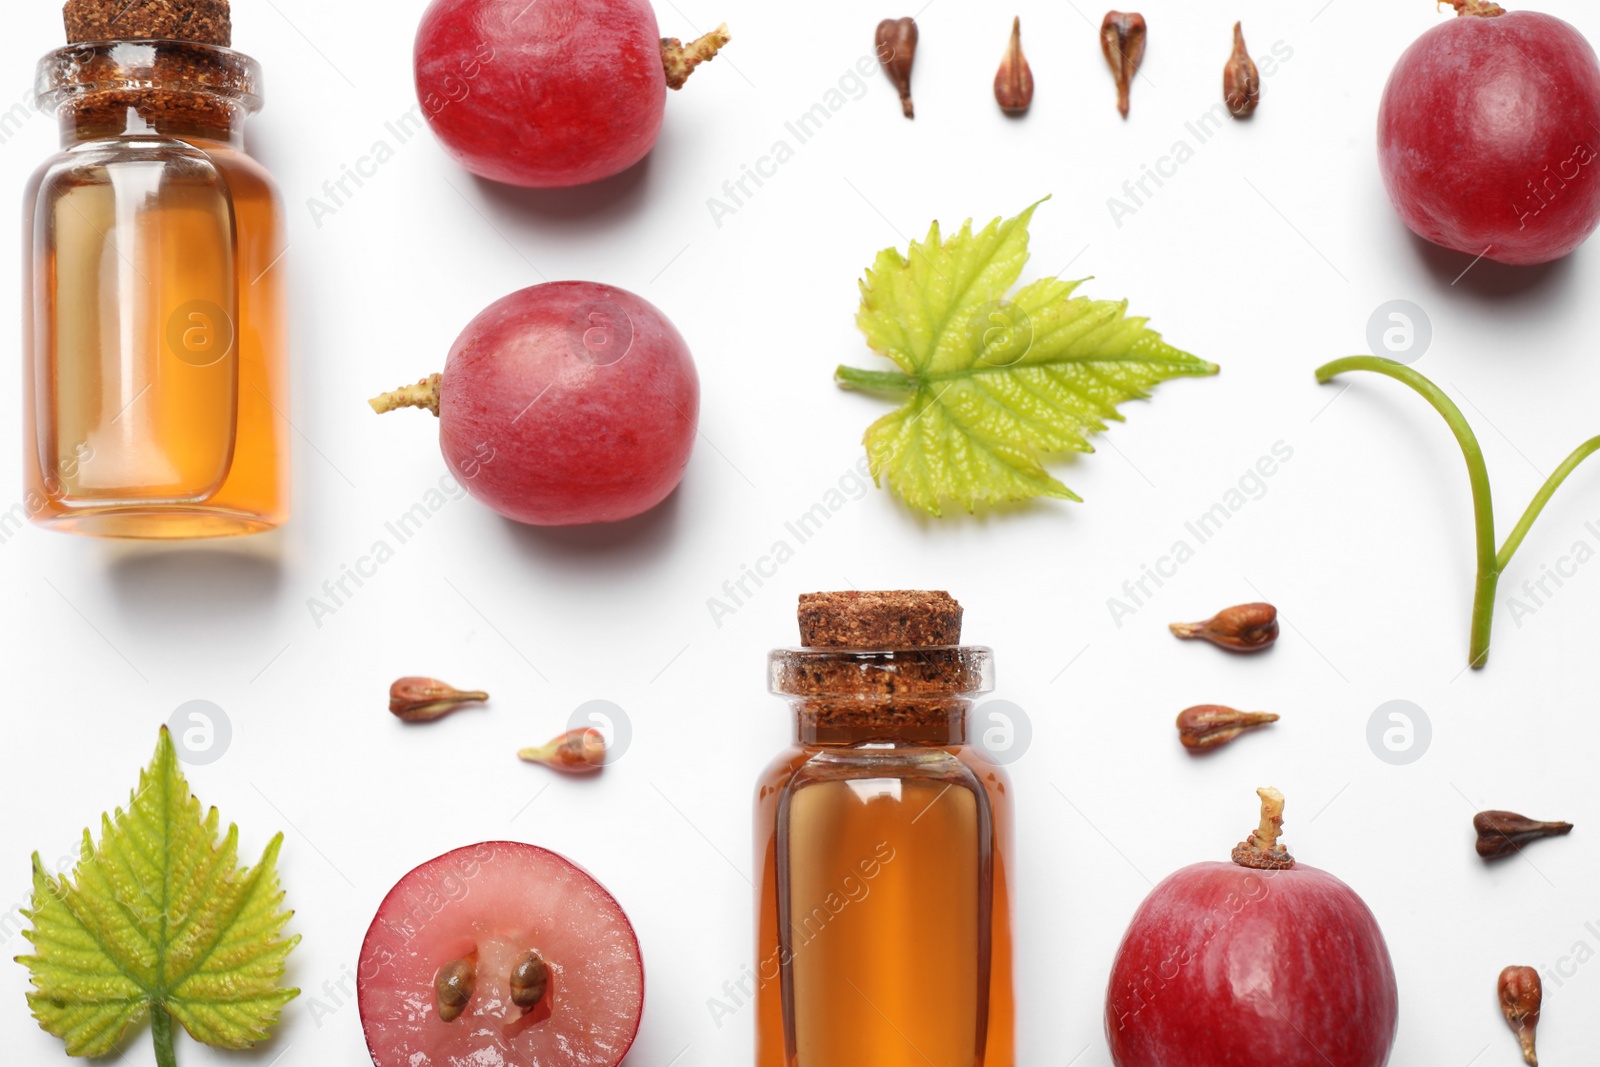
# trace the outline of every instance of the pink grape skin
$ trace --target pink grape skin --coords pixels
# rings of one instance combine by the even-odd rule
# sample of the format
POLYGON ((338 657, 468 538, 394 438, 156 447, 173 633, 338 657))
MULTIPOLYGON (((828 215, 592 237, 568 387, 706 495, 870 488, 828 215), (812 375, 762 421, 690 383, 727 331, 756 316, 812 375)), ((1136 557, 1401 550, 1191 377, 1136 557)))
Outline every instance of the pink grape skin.
POLYGON ((1384 91, 1379 116, 1379 161, 1389 197, 1406 224, 1419 235, 1446 248, 1508 264, 1529 265, 1553 261, 1575 250, 1600 223, 1600 65, 1589 43, 1568 22, 1536 12, 1514 11, 1499 16, 1459 15, 1431 29, 1410 46, 1398 62, 1384 91))
POLYGON ((446 462, 472 495, 509 519, 537 526, 561 526, 620 521, 643 513, 662 502, 680 483, 696 438, 700 387, 692 357, 681 335, 661 311, 629 291, 593 282, 567 281, 539 285, 513 293, 486 308, 464 330, 448 355, 440 388, 440 441, 446 462))
POLYGON ((667 90, 656 16, 646 0, 493 0, 434 0, 421 21, 414 52, 417 93, 429 122, 451 156, 470 172, 491 180, 524 187, 549 188, 585 184, 619 173, 644 158, 655 144, 663 120, 667 90))
POLYGON ((1105 1028, 1115 1067, 1217 1067, 1255 1064, 1285 1067, 1384 1067, 1389 1060, 1399 1020, 1398 988, 1391 958, 1375 918, 1358 895, 1335 876, 1300 863, 1286 871, 1255 871, 1231 862, 1208 862, 1184 867, 1161 882, 1139 907, 1118 950, 1107 992, 1105 1028))

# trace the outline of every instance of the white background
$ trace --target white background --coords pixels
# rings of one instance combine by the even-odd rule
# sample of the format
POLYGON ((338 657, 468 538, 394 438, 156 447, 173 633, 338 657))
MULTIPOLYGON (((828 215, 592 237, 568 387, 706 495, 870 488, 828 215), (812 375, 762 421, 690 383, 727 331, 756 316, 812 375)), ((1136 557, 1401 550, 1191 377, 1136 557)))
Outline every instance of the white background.
MULTIPOLYGON (((638 925, 651 982, 633 1066, 747 1064, 752 1012, 715 1023, 707 1004, 750 960, 750 784, 787 738, 786 712, 762 687, 766 649, 793 641, 796 593, 849 586, 949 588, 967 607, 968 637, 998 650, 1001 696, 1027 709, 1032 747, 1017 760, 1020 1063, 1104 1067, 1104 982, 1120 932, 1152 881, 1193 860, 1222 859, 1254 822, 1256 785, 1288 793, 1288 841, 1303 861, 1340 874, 1366 898, 1386 931, 1401 985, 1400 1067, 1517 1063, 1493 993, 1501 966, 1528 962, 1548 976, 1541 1046, 1550 1064, 1575 1063, 1600 1043, 1600 968, 1575 963, 1600 949, 1594 776, 1600 564, 1586 567, 1519 628, 1502 597, 1489 669, 1463 673, 1473 560, 1467 478, 1439 418, 1396 382, 1361 376, 1345 394, 1312 378, 1320 361, 1364 350, 1368 316, 1388 299, 1412 299, 1431 316, 1435 341, 1418 368, 1442 384, 1479 428, 1493 475, 1503 536, 1547 472, 1600 425, 1591 327, 1600 245, 1545 270, 1504 270, 1429 250, 1407 234, 1386 203, 1374 159, 1375 110, 1388 69, 1409 41, 1447 17, 1422 0, 1241 0, 1233 6, 1150 0, 1150 52, 1124 123, 1095 38, 1102 10, 1035 0, 1018 3, 1039 92, 1029 117, 1003 119, 989 90, 1014 9, 935 0, 921 12, 913 123, 879 74, 720 228, 706 206, 869 51, 880 11, 847 2, 663 1, 662 32, 686 37, 726 17, 736 41, 671 100, 659 147, 636 171, 588 190, 534 194, 476 182, 420 135, 320 228, 306 204, 412 106, 410 47, 422 1, 241 0, 235 42, 266 64, 269 108, 250 126, 251 148, 280 178, 288 208, 294 333, 295 520, 280 536, 178 547, 115 545, 28 529, 0 544, 7 732, 0 786, 0 886, 5 958, 26 950, 12 906, 25 903, 31 850, 54 866, 105 808, 124 802, 164 720, 193 698, 225 708, 234 736, 221 761, 189 770, 196 793, 240 825, 248 856, 284 829, 283 880, 302 936, 289 979, 304 989, 269 1047, 234 1057, 182 1042, 185 1065, 365 1063, 348 977, 378 900, 415 863, 467 842, 508 836, 557 848, 613 889, 638 925), (1175 344, 1224 365, 1220 378, 1172 382, 1126 410, 1097 453, 1051 466, 1087 502, 922 522, 878 489, 851 503, 719 627, 706 606, 860 459, 859 434, 886 406, 831 384, 837 362, 879 366, 855 330, 856 279, 878 249, 923 234, 929 221, 1013 214, 1043 194, 1026 280, 1068 268, 1093 296, 1125 297, 1175 344), (613 528, 543 531, 513 526, 470 499, 452 501, 338 612, 315 623, 307 603, 446 474, 426 413, 373 417, 364 398, 438 369, 457 331, 490 300, 543 279, 597 279, 635 290, 665 310, 692 345, 704 383, 703 436, 680 492, 651 516, 613 528), (1106 203, 1216 101, 1235 16, 1259 58, 1280 40, 1293 54, 1266 82, 1259 115, 1216 136, 1119 229, 1106 203), (1294 457, 1147 605, 1117 627, 1106 605, 1281 440, 1294 457), (631 749, 597 780, 570 781, 514 759, 590 699, 614 700, 631 718, 631 749), (1169 638, 1164 624, 1263 596, 1289 623, 1276 650, 1248 662, 1169 638), (1171 729, 1176 711, 1202 701, 1281 711, 1285 721, 1204 761, 1186 758, 1171 729), (387 683, 410 672, 491 690, 493 706, 413 731, 384 711, 387 683), (1473 856, 1470 816, 1486 806, 1575 821, 1578 832, 1493 868, 1473 856), (1432 719, 1432 748, 1413 766, 1389 766, 1368 749, 1368 716, 1389 699, 1413 700, 1432 719)), ((1583 469, 1556 499, 1505 578, 1506 596, 1583 540, 1600 547, 1600 471, 1583 469)), ((0 108, 25 96, 30 62, 62 39, 53 3, 13 4, 0 108)), ((23 967, 0 965, 0 1045, 8 1062, 61 1063, 61 1046, 28 1018, 23 967)), ((34 116, 0 148, 7 197, 56 146, 53 121, 34 116)), ((1543 7, 1600 36, 1600 19, 1580 0, 1544 0, 1543 7)), ((0 467, 21 466, 14 401, 0 467)), ((16 291, 15 258, 0 257, 0 290, 16 291)), ((154 1062, 143 1031, 122 1062, 154 1062)))

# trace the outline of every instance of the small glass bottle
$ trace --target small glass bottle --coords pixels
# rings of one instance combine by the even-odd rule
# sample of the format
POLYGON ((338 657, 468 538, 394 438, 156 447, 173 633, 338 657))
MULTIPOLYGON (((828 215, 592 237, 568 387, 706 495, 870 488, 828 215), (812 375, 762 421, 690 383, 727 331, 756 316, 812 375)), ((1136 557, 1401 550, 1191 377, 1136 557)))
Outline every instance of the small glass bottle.
POLYGON ((242 123, 262 105, 259 64, 230 48, 226 0, 129 6, 124 0, 71 0, 66 7, 70 45, 44 57, 38 71, 38 105, 58 114, 63 149, 36 172, 26 194, 24 339, 26 510, 35 522, 69 532, 113 537, 190 538, 252 533, 278 527, 287 517, 286 361, 281 263, 286 237, 273 179, 243 150, 242 123), (119 39, 100 40, 111 25, 119 39))
POLYGON ((1002 769, 966 743, 972 698, 993 688, 992 651, 960 644, 961 608, 946 593, 819 593, 801 598, 802 648, 774 650, 769 657, 769 689, 790 701, 796 727, 794 745, 770 764, 757 787, 755 835, 757 883, 757 1067, 1015 1067, 1010 904, 1010 784, 1002 769))

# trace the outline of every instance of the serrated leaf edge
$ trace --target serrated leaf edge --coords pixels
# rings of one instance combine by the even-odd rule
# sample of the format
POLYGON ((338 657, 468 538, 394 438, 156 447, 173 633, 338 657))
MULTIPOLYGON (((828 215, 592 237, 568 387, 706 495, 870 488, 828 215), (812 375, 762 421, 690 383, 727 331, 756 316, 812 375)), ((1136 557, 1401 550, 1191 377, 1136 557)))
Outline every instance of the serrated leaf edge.
MULTIPOLYGON (((887 317, 905 333, 904 320, 880 313, 893 295, 896 270, 903 274, 920 260, 933 263, 931 248, 945 249, 938 221, 933 223, 924 242, 912 241, 905 256, 893 247, 881 250, 858 284, 862 300, 856 319, 871 348, 901 369, 901 375, 841 368, 838 381, 846 387, 891 392, 904 396, 901 406, 875 420, 862 435, 875 485, 887 484, 908 505, 936 517, 942 515, 945 499, 962 504, 969 514, 985 506, 1045 497, 1081 501, 1080 497, 1043 468, 1042 459, 1069 451, 1095 452, 1087 439, 1108 429, 1102 420, 1126 421, 1116 405, 1152 395, 1143 384, 1117 386, 1127 394, 1107 403, 1097 403, 1090 394, 1082 397, 1096 417, 1085 416, 1070 434, 1083 439, 1062 448, 1043 449, 1028 441, 1000 442, 1005 454, 996 456, 1025 491, 1004 488, 991 493, 968 490, 964 497, 946 495, 930 471, 925 473, 936 498, 924 499, 894 474, 894 454, 886 438, 898 422, 921 419, 931 406, 940 405, 947 389, 935 390, 937 386, 969 381, 977 388, 990 369, 971 366, 931 372, 927 368, 940 352, 939 344, 952 325, 982 309, 993 296, 973 295, 976 282, 969 282, 919 358, 885 338, 880 322, 887 317)), ((1010 298, 1019 304, 1035 293, 1045 293, 1041 308, 1064 308, 1076 302, 1107 311, 1105 326, 1144 335, 1133 342, 1157 348, 1157 352, 1135 359, 1053 359, 1032 365, 1042 367, 1102 362, 1164 367, 1150 386, 1175 378, 1214 375, 1221 367, 1167 344, 1145 317, 1127 316, 1128 300, 1106 301, 1073 296, 1083 280, 1067 282, 1048 277, 1025 285, 1010 298)), ((1008 279, 999 290, 1000 297, 1010 292, 1028 258, 1028 222, 1046 196, 1009 221, 997 216, 977 236, 1005 233, 995 248, 1002 248, 1020 228, 1020 250, 1014 267, 1008 265, 998 273, 1008 279)), ((996 457, 995 444, 976 438, 957 418, 946 420, 972 446, 996 457)), ((989 401, 1017 422, 1028 417, 991 397, 989 401)), ((973 237, 970 217, 949 243, 973 237)), ((993 373, 1013 375, 1017 363, 991 369, 993 373)), ((916 454, 924 462, 928 453, 924 448, 916 454)), ((1049 427, 1059 437, 1069 431, 1049 427)), ((1075 324, 1085 317, 1079 313, 1070 320, 1075 324)), ((983 277, 981 266, 972 277, 983 277)))
MULTIPOLYGON (((178 764, 168 728, 162 726, 154 759, 140 772, 139 787, 130 794, 129 806, 101 816, 101 842, 97 845, 90 830, 85 829, 73 877, 48 875, 37 852, 32 857, 34 890, 31 908, 18 909, 31 926, 21 932, 36 951, 15 959, 30 970, 29 1006, 41 1027, 64 1041, 71 1056, 100 1056, 114 1051, 130 1030, 161 1009, 179 1021, 195 1040, 229 1050, 246 1049, 267 1038, 281 1018, 281 1008, 298 996, 301 990, 275 985, 285 972, 288 954, 300 943, 300 935, 280 936, 294 912, 281 910, 285 895, 278 881, 276 863, 284 838, 275 834, 255 866, 237 866, 237 826, 231 823, 220 841, 217 834, 221 816, 215 807, 202 810, 178 764), (163 795, 160 804, 168 819, 190 817, 210 860, 225 860, 222 878, 230 887, 243 885, 233 914, 219 923, 206 950, 195 958, 181 976, 162 975, 153 983, 130 971, 124 959, 107 947, 105 931, 92 928, 72 902, 87 900, 81 885, 90 865, 98 866, 108 842, 140 833, 133 823, 142 795, 159 786, 163 795), (57 999, 40 979, 47 972, 71 970, 59 960, 40 956, 41 923, 64 922, 64 933, 81 935, 135 992, 120 1000, 57 999), (224 946, 246 910, 258 911, 253 938, 262 941, 249 962, 267 961, 258 980, 269 985, 262 993, 239 1000, 193 1000, 182 995, 182 986, 203 976, 204 965, 224 946), (125 1005, 90 1034, 77 1033, 72 1025, 52 1029, 45 1010, 98 1004, 125 1005), (256 1004, 260 1020, 232 1018, 227 1029, 207 1024, 192 1007, 256 1004), (47 912, 53 901, 65 914, 52 918, 47 912)), ((112 893, 112 908, 128 912, 131 904, 112 893)), ((197 872, 218 870, 218 863, 196 862, 197 872)), ((179 939, 170 936, 160 948, 169 950, 179 939)), ((171 822, 163 841, 171 844, 171 822)), ((94 972, 79 972, 92 980, 94 972)), ((164 951, 157 950, 163 967, 164 951)))

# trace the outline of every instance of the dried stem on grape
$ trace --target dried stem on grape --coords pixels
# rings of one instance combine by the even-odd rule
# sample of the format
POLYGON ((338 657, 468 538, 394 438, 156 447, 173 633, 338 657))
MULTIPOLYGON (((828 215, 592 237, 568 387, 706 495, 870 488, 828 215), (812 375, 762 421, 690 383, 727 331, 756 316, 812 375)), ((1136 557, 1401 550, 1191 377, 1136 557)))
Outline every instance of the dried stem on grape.
POLYGON ((1261 802, 1260 825, 1246 840, 1235 847, 1232 854, 1233 861, 1242 866, 1262 870, 1285 870, 1293 867, 1296 861, 1288 853, 1286 847, 1278 842, 1282 830, 1285 799, 1281 792, 1270 786, 1256 790, 1261 802))
POLYGON ((727 24, 723 23, 712 31, 692 41, 686 45, 678 38, 661 38, 660 43, 664 71, 668 87, 675 90, 682 88, 693 71, 702 63, 711 61, 732 39, 727 24))
POLYGON ((381 414, 407 407, 423 408, 430 411, 437 417, 439 413, 439 394, 442 375, 436 373, 414 384, 402 387, 369 400, 369 404, 375 412, 381 414))

